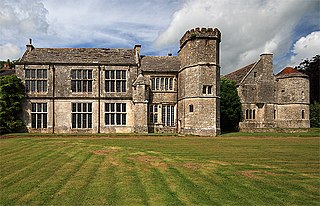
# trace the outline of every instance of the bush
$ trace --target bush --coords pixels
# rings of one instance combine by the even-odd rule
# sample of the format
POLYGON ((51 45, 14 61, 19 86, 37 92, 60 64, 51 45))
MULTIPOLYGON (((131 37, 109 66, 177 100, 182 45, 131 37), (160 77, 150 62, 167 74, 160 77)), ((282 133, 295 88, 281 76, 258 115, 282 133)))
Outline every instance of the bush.
POLYGON ((310 127, 319 128, 320 128, 320 103, 315 101, 314 102, 314 103, 310 105, 310 127))
POLYGON ((18 77, 14 75, 4 76, 0 77, 0 134, 8 133, 16 131, 23 126, 23 121, 19 117, 20 113, 22 109, 21 104, 22 101, 25 96, 24 89, 23 85, 21 81, 18 77))

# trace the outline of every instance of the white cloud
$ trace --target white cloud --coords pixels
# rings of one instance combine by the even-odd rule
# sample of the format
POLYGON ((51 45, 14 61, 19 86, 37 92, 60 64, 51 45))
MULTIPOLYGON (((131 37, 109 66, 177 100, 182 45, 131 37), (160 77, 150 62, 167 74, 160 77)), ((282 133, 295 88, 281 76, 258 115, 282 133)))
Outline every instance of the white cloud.
POLYGON ((310 59, 316 55, 318 54, 319 56, 320 52, 320 31, 316 31, 309 34, 305 37, 301 37, 294 45, 293 50, 294 55, 291 58, 291 64, 292 66, 297 65, 304 59, 308 58, 310 59))
POLYGON ((258 60, 260 54, 265 52, 277 55, 282 55, 288 52, 292 43, 290 38, 295 27, 301 18, 316 1, 288 0, 271 0, 267 1, 253 0, 244 1, 236 0, 226 0, 222 1, 216 0, 199 0, 201 1, 188 0, 180 10, 175 13, 171 22, 167 29, 162 32, 156 41, 155 45, 162 48, 168 47, 172 44, 176 44, 186 30, 197 27, 216 27, 220 29, 222 34, 221 51, 221 59, 222 73, 227 73, 258 60))
POLYGON ((19 47, 10 43, 6 43, 8 44, 0 45, 0 59, 3 60, 12 59, 10 60, 15 60, 21 57, 21 51, 19 47))

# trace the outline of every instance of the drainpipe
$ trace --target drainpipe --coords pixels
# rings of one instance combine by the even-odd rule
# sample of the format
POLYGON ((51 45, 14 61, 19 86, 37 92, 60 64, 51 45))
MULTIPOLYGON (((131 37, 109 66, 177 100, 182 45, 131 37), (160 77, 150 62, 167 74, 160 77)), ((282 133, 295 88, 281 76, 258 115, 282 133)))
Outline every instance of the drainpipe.
POLYGON ((101 100, 100 101, 101 92, 100 94, 101 85, 100 87, 101 83, 101 78, 100 76, 101 68, 102 67, 98 66, 98 133, 100 133, 100 128, 101 124, 100 117, 101 119, 100 111, 101 113, 100 109, 101 111, 100 106, 101 108, 100 104, 101 100))
POLYGON ((52 122, 53 120, 52 127, 52 133, 55 133, 55 68, 53 64, 52 66, 52 122))

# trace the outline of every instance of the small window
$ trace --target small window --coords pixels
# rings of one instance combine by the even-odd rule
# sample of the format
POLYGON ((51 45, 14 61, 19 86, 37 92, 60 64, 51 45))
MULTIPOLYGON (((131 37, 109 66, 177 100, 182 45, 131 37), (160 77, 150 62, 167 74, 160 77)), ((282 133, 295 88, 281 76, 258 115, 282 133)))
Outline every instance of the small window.
POLYGON ((302 109, 301 114, 302 119, 305 119, 305 111, 303 110, 302 109))
POLYGON ((212 94, 212 85, 205 85, 204 84, 202 93, 205 94, 212 94))
POLYGON ((194 110, 192 103, 190 106, 189 104, 189 112, 193 112, 194 110))
POLYGON ((273 118, 276 119, 276 110, 274 110, 273 118))

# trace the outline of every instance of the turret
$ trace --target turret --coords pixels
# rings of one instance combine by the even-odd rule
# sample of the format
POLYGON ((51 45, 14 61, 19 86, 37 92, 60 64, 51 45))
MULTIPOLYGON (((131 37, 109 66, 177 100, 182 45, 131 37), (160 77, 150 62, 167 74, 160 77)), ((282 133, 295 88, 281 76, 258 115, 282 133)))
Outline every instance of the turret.
POLYGON ((182 133, 187 133, 203 135, 210 135, 214 136, 220 133, 220 80, 219 51, 219 46, 221 39, 221 34, 218 29, 208 28, 197 28, 186 32, 180 41, 180 47, 179 56, 181 64, 181 67, 178 74, 179 83, 178 96, 178 130, 182 133))

